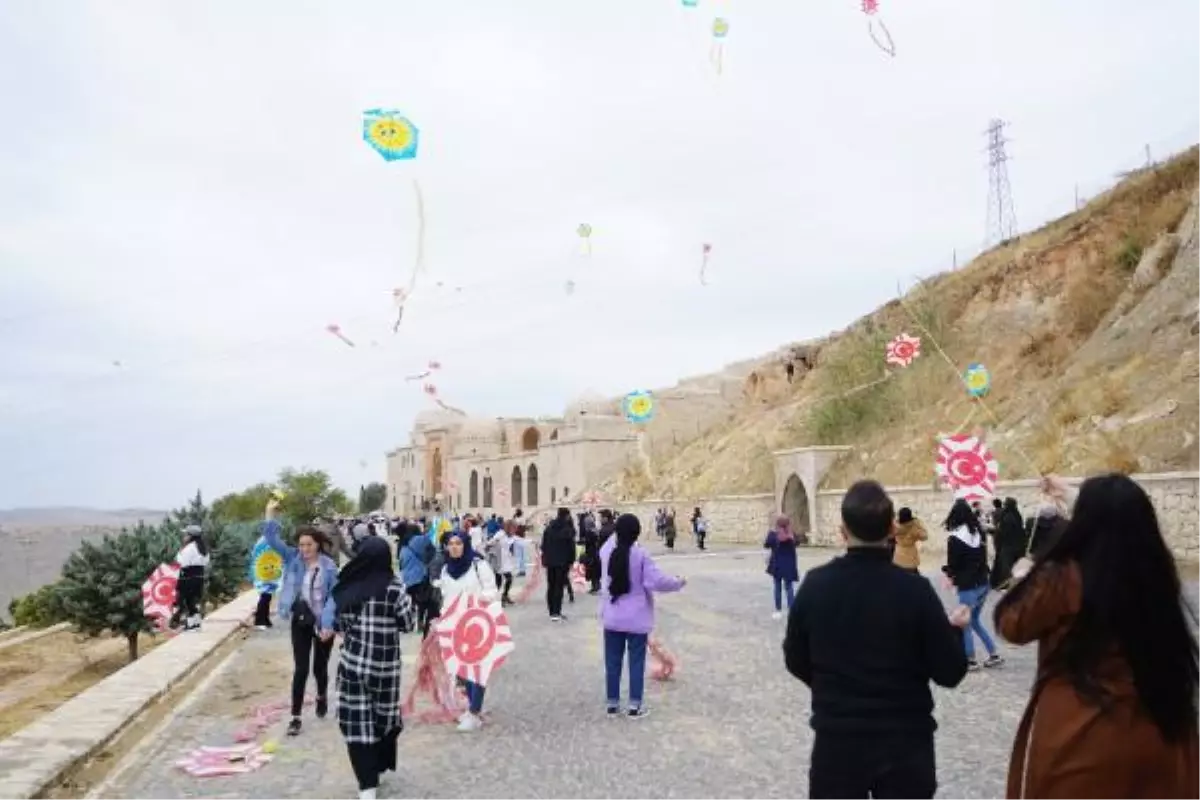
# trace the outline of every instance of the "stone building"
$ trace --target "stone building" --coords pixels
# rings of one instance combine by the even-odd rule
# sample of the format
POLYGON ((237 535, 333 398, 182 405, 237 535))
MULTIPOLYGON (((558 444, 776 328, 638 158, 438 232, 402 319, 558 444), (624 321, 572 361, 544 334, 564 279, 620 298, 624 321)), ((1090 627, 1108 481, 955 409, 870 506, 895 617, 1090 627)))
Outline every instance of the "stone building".
POLYGON ((532 510, 572 502, 590 485, 609 475, 638 452, 637 430, 621 416, 618 401, 588 395, 570 404, 562 417, 544 418, 524 417, 485 419, 462 416, 448 411, 423 411, 416 416, 407 444, 387 453, 388 511, 398 515, 417 514, 436 503, 456 511, 486 511, 508 516, 517 508, 532 510))

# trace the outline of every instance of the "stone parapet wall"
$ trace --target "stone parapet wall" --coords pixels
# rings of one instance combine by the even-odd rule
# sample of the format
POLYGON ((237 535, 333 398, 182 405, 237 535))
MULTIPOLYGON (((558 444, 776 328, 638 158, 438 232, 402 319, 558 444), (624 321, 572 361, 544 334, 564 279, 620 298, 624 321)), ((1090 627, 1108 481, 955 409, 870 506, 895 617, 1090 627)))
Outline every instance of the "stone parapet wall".
MULTIPOLYGON (((680 537, 690 536, 689 518, 694 507, 699 506, 710 521, 710 541, 720 543, 758 544, 765 534, 780 506, 780 500, 769 494, 755 494, 696 498, 654 499, 617 505, 619 511, 639 515, 645 531, 653 535, 652 527, 655 510, 663 506, 676 508, 680 537)), ((1151 497, 1167 542, 1176 558, 1190 562, 1200 561, 1200 527, 1198 497, 1200 473, 1179 472, 1133 476, 1151 497)), ((907 506, 926 523, 932 535, 925 551, 932 553, 944 553, 944 537, 938 535, 938 528, 953 502, 953 493, 929 486, 888 487, 896 508, 907 506)), ((816 500, 817 529, 812 532, 812 544, 840 546, 840 506, 845 490, 819 491, 816 500)), ((995 493, 1001 497, 1015 497, 1024 515, 1036 513, 1040 500, 1037 480, 1000 482, 995 493)), ((1069 485, 1078 486, 1083 478, 1066 478, 1069 485)))

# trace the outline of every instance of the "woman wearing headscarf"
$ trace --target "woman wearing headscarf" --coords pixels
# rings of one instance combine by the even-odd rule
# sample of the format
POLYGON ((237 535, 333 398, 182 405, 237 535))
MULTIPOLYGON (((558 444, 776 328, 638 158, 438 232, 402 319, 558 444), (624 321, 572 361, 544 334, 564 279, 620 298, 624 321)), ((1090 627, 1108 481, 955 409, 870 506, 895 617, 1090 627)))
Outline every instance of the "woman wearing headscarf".
POLYGON ((785 586, 788 608, 790 609, 795 597, 795 586, 799 579, 796 538, 791 528, 789 516, 780 515, 776 518, 775 527, 767 534, 763 547, 770 550, 767 565, 767 573, 773 577, 775 610, 771 618, 777 620, 782 617, 782 594, 785 586))
POLYGON ((947 545, 947 563, 942 569, 955 586, 959 603, 971 609, 969 627, 962 632, 968 671, 979 670, 980 664, 976 659, 973 633, 979 637, 988 653, 984 667, 997 667, 1004 663, 1003 657, 998 654, 995 643, 982 622, 981 615, 989 590, 986 542, 978 516, 966 500, 960 498, 955 501, 944 525, 949 534, 947 545))
MULTIPOLYGON (((485 560, 473 551, 469 535, 460 532, 451 534, 447 542, 445 564, 439 584, 443 597, 443 603, 446 608, 460 595, 472 595, 487 603, 495 601, 497 596, 494 573, 485 560)), ((459 720, 458 730, 465 732, 477 731, 482 725, 481 714, 484 697, 484 687, 469 681, 461 681, 466 689, 469 707, 459 720)))
POLYGON ((996 551, 991 577, 991 587, 998 589, 1005 586, 1012 576, 1012 567, 1025 553, 1024 521, 1014 497, 1009 497, 1004 500, 997 516, 993 535, 996 551))
POLYGON ((427 638, 432 619, 437 616, 439 609, 434 608, 434 594, 430 570, 435 554, 435 547, 423 533, 403 522, 400 525, 399 562, 402 579, 417 611, 417 623, 423 638, 427 638))
POLYGON ((401 660, 400 635, 414 629, 413 606, 403 581, 393 574, 391 550, 385 538, 374 536, 361 541, 353 559, 342 569, 333 592, 338 630, 342 636, 341 655, 337 671, 338 721, 359 786, 360 798, 375 799, 381 773, 396 770, 397 739, 403 727, 400 711, 401 699, 401 660))
POLYGON ((581 560, 585 567, 585 573, 590 585, 589 595, 597 595, 599 591, 600 579, 599 546, 599 533, 596 526, 594 517, 589 513, 579 515, 579 535, 583 550, 581 560))
MULTIPOLYGON (((1112 474, 1090 478, 1082 484, 1065 530, 1022 578, 1023 568, 1016 569, 1018 581, 995 608, 995 625, 1001 636, 1017 645, 1037 641, 1037 676, 1013 745, 1008 774, 1007 797, 1059 797, 1179 798, 1200 796, 1197 712, 1198 669, 1194 614, 1183 600, 1178 568, 1162 535, 1152 503, 1142 488, 1127 476, 1112 474)), ((1062 484, 1052 476, 1045 482, 1062 484)))
POLYGON ((184 616, 184 631, 198 631, 201 625, 201 603, 204 589, 205 575, 210 559, 208 549, 204 541, 201 526, 192 524, 184 528, 184 545, 175 558, 175 562, 180 568, 177 584, 177 607, 174 622, 178 623, 180 617, 184 616))
POLYGON ((919 543, 927 541, 928 535, 922 522, 914 516, 910 508, 903 507, 898 510, 896 530, 893 539, 895 546, 893 553, 893 564, 913 573, 919 573, 920 558, 919 543))
POLYGON ((608 540, 600 552, 602 571, 601 615, 604 631, 607 714, 614 719, 620 712, 620 679, 626 651, 629 663, 629 702, 627 716, 632 719, 644 718, 648 712, 643 706, 643 696, 646 652, 649 634, 654 630, 655 620, 653 593, 678 591, 686 585, 686 579, 667 575, 661 572, 648 552, 637 543, 640 533, 640 521, 633 514, 622 514, 615 522, 615 535, 608 540))
POLYGON ((327 715, 328 662, 332 653, 335 607, 332 594, 337 578, 337 566, 331 557, 333 544, 318 529, 305 526, 296 531, 296 547, 285 543, 280 536, 281 525, 277 519, 278 500, 272 497, 267 504, 261 538, 283 559, 283 573, 276 615, 283 621, 291 620, 291 637, 294 665, 291 699, 291 718, 286 735, 295 736, 301 732, 301 711, 310 668, 317 684, 316 714, 319 719, 327 715))

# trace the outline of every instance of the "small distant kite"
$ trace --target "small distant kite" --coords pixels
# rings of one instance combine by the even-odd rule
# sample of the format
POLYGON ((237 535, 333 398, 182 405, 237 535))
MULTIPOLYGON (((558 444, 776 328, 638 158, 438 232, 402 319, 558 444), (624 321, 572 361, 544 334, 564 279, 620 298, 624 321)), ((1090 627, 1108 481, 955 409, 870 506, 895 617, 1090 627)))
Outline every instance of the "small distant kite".
POLYGON ((985 442, 979 437, 961 434, 941 438, 938 443, 938 452, 935 464, 935 472, 944 484, 955 491, 956 496, 971 501, 984 499, 993 496, 1000 466, 985 442))
POLYGON ((624 415, 628 421, 639 424, 647 422, 654 417, 655 410, 655 404, 652 394, 645 390, 636 390, 626 395, 622 403, 622 407, 624 415))
POLYGON ((878 11, 878 0, 862 0, 862 12, 868 16, 868 32, 873 42, 882 50, 890 56, 895 57, 896 51, 893 39, 885 24, 874 16, 878 11), (876 31, 876 24, 887 42, 882 41, 876 31))
POLYGON ((902 332, 887 344, 885 359, 886 363, 902 367, 908 367, 920 354, 921 341, 919 337, 912 337, 902 332))
POLYGON ((967 368, 963 376, 963 380, 969 393, 974 397, 981 397, 987 394, 990 389, 990 374, 984 365, 980 363, 972 363, 967 368))
POLYGON ((337 324, 330 324, 325 327, 327 332, 338 338, 350 347, 355 347, 354 342, 344 335, 337 324))
MULTIPOLYGON (((423 380, 431 376, 433 372, 441 369, 441 363, 435 360, 431 360, 427 364, 426 370, 420 373, 406 376, 404 380, 407 382, 418 380, 423 380)), ((430 394, 436 394, 436 388, 430 391, 431 384, 426 384, 425 391, 430 394)))
POLYGON ((698 6, 699 0, 682 0, 683 7, 688 8, 694 8, 698 6))
POLYGON ((388 162, 413 159, 417 156, 419 141, 419 129, 397 110, 374 109, 364 112, 363 123, 363 139, 388 162))
POLYGON ((592 226, 587 223, 581 223, 577 228, 577 234, 581 241, 581 254, 585 256, 590 256, 592 251, 590 241, 592 233, 592 226))
POLYGON ((710 61, 715 68, 718 75, 721 74, 723 66, 723 43, 728 34, 730 26, 726 19, 718 17, 714 19, 712 27, 713 42, 710 48, 710 61))
POLYGON ((700 271, 700 280, 701 284, 707 286, 706 277, 706 271, 712 247, 710 243, 704 243, 702 246, 702 261, 700 271))

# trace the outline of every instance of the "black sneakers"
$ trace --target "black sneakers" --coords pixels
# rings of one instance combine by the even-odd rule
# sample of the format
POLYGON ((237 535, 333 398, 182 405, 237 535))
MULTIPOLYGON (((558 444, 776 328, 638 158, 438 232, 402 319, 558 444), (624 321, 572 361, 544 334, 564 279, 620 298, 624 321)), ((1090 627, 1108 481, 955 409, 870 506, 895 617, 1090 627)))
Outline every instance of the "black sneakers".
POLYGON ((315 711, 317 718, 323 719, 327 716, 328 710, 328 701, 326 697, 320 697, 316 698, 315 711))
POLYGON ((293 737, 298 735, 301 731, 301 721, 299 717, 293 717, 289 723, 287 729, 286 734, 293 737))

